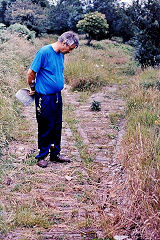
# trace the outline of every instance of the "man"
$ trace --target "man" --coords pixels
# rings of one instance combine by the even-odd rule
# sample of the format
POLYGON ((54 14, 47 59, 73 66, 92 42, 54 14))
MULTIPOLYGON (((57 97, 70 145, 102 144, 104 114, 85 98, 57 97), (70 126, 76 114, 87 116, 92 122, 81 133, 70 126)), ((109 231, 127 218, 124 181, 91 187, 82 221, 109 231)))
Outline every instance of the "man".
POLYGON ((38 126, 38 143, 39 153, 36 157, 37 161, 37 165, 40 167, 47 167, 48 163, 45 159, 50 151, 50 160, 56 162, 70 162, 70 160, 65 160, 60 157, 60 150, 62 122, 62 102, 61 91, 64 86, 64 77, 63 73, 64 67, 64 55, 68 53, 72 52, 73 49, 78 47, 79 43, 78 35, 71 31, 69 31, 64 33, 59 37, 57 42, 43 47, 38 51, 32 63, 28 72, 28 83, 31 89, 30 95, 35 94, 36 115, 38 126))

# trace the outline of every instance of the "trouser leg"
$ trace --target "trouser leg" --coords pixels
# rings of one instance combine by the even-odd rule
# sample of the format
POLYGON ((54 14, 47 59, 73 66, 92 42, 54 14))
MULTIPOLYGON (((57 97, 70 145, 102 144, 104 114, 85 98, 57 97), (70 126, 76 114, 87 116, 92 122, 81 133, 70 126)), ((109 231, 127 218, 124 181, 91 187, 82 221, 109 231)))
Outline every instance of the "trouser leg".
POLYGON ((41 158, 45 156, 49 153, 49 151, 51 144, 54 144, 54 148, 55 154, 58 154, 60 151, 61 136, 62 122, 62 100, 60 92, 56 95, 44 95, 36 94, 35 102, 36 104, 36 114, 38 125, 38 148, 40 149, 40 153, 35 157, 37 158, 41 158))
POLYGON ((62 101, 61 94, 59 94, 58 96, 57 94, 58 106, 56 114, 55 124, 54 129, 54 134, 52 134, 51 139, 51 145, 53 146, 54 144, 54 148, 52 146, 51 148, 51 153, 52 155, 56 155, 56 156, 60 153, 61 147, 61 139, 62 123, 62 101))

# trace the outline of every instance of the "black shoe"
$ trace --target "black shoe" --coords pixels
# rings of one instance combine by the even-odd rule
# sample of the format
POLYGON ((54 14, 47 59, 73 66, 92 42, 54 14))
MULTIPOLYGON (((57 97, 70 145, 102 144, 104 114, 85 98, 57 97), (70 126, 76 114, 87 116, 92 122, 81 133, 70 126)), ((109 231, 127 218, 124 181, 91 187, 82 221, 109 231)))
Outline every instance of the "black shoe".
POLYGON ((45 159, 41 159, 39 160, 38 160, 37 164, 39 167, 46 168, 48 165, 48 161, 44 160, 45 159))
POLYGON ((50 154, 50 161, 52 162, 65 163, 69 163, 72 161, 69 159, 64 158, 59 155, 55 156, 57 155, 54 155, 50 154))

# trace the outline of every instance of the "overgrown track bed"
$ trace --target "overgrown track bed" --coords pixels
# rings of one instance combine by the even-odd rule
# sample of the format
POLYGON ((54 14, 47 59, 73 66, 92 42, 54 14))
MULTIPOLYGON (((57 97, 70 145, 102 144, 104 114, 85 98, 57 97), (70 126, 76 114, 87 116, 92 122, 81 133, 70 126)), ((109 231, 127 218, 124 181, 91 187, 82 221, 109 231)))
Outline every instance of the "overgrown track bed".
POLYGON ((103 238, 107 237, 111 239, 115 232, 109 227, 113 221, 115 208, 120 201, 119 193, 122 186, 124 172, 119 159, 120 153, 119 145, 124 129, 124 111, 125 105, 119 93, 119 87, 115 86, 106 87, 99 93, 94 94, 87 99, 86 102, 80 101, 81 94, 71 92, 68 86, 63 92, 64 98, 64 115, 62 145, 62 154, 72 159, 72 163, 68 164, 62 164, 50 163, 46 169, 40 169, 35 163, 34 157, 37 146, 36 138, 37 136, 37 127, 34 110, 34 106, 25 108, 24 113, 25 117, 31 122, 30 129, 32 136, 28 136, 28 142, 13 142, 10 148, 10 155, 14 167, 3 178, 3 185, 1 197, 1 204, 4 208, 6 217, 6 231, 0 235, 2 239, 22 240, 27 239, 33 240, 60 239, 70 240, 79 239, 84 240, 103 238), (91 111, 90 106, 93 100, 101 102, 101 111, 91 111))

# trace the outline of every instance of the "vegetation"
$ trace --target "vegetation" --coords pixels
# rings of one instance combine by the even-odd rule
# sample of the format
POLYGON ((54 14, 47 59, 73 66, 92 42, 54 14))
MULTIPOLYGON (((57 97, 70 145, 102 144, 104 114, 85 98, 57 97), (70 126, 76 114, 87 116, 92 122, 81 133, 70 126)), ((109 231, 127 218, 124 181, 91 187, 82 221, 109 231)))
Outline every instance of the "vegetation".
POLYGON ((96 12, 92 13, 89 13, 85 15, 84 14, 84 19, 80 20, 77 25, 77 28, 81 31, 87 34, 88 36, 87 35, 88 40, 87 45, 90 45, 92 39, 99 40, 105 39, 107 35, 108 25, 104 15, 100 13, 96 12))
POLYGON ((18 23, 16 23, 14 24, 9 26, 8 29, 10 31, 13 33, 18 33, 18 36, 24 36, 27 40, 31 40, 33 41, 35 37, 35 33, 34 31, 30 31, 25 25, 22 25, 18 23))
POLYGON ((111 39, 117 37, 122 38, 123 43, 127 42, 136 48, 136 52, 135 56, 142 68, 150 66, 158 66, 160 63, 160 57, 159 32, 160 21, 159 17, 160 11, 160 4, 159 0, 133 0, 132 5, 127 5, 118 1, 120 0, 96 0, 90 1, 82 0, 84 1, 76 0, 61 0, 51 1, 43 0, 39 1, 35 0, 0 0, 0 22, 4 24, 8 27, 11 25, 19 23, 26 26, 30 31, 35 31, 38 36, 42 35, 46 33, 53 34, 60 34, 65 31, 72 30, 77 31, 79 29, 87 33, 88 44, 90 44, 91 39, 101 39, 106 38, 111 39), (105 21, 106 18, 107 24, 105 21))
MULTIPOLYGON (((65 73, 66 81, 71 87, 73 91, 78 91, 79 105, 92 94, 100 91, 106 85, 117 86, 122 90, 118 93, 126 99, 126 115, 114 112, 106 116, 111 124, 110 129, 118 131, 122 119, 126 118, 126 132, 122 145, 123 151, 121 156, 123 168, 125 169, 125 181, 123 185, 126 195, 126 201, 121 209, 116 202, 111 203, 115 214, 111 220, 102 214, 101 225, 105 229, 106 239, 114 232, 132 233, 135 239, 150 239, 157 240, 159 236, 159 221, 160 201, 159 197, 160 161, 160 117, 159 81, 160 71, 151 67, 147 68, 142 71, 134 60, 136 40, 139 45, 137 58, 143 67, 150 65, 154 66, 158 64, 159 48, 156 37, 159 32, 159 20, 154 11, 155 7, 159 13, 159 2, 150 0, 139 8, 136 2, 127 11, 133 19, 137 17, 135 9, 145 17, 139 21, 134 29, 135 37, 132 46, 121 42, 108 40, 93 41, 91 46, 85 46, 85 39, 80 40, 80 47, 69 56, 66 56, 66 68, 65 73), (145 51, 150 48, 151 44, 156 51, 145 51), (146 54, 146 61, 142 55, 142 48, 146 54), (135 32, 142 29, 140 36, 135 32), (144 29, 144 20, 146 21, 147 28, 144 29), (150 19, 152 28, 148 28, 150 19), (146 15, 147 10, 150 14, 146 15)), ((34 39, 31 25, 27 24, 29 29, 24 26, 13 22, 8 18, 7 28, 4 23, 0 25, 0 80, 0 154, 1 168, 0 173, 1 193, 0 218, 0 234, 4 237, 7 233, 17 228, 25 228, 26 231, 35 229, 36 238, 40 231, 50 228, 65 221, 64 215, 50 211, 52 207, 40 192, 36 196, 33 189, 41 189, 41 183, 47 181, 53 184, 53 173, 52 169, 47 178, 44 172, 35 173, 34 164, 34 151, 26 158, 20 160, 20 164, 17 163, 17 153, 11 155, 9 151, 15 141, 19 141, 27 145, 33 133, 29 131, 31 124, 27 122, 22 113, 22 107, 16 100, 14 96, 19 88, 26 86, 26 74, 34 54, 39 47, 52 41, 48 36, 34 39), (19 194, 24 194, 27 198, 20 201, 19 194), (11 186, 9 176, 17 181, 11 186)), ((78 181, 82 186, 86 183, 100 185, 98 172, 93 162, 94 154, 88 150, 88 146, 83 140, 77 127, 78 120, 76 119, 74 106, 67 102, 65 106, 64 119, 72 131, 76 145, 79 150, 80 156, 85 163, 83 167, 85 171, 73 169, 73 177, 77 176, 78 181)), ((94 193, 88 190, 83 190, 84 186, 76 191, 76 198, 81 204, 88 203, 93 207, 96 201, 94 193)), ((49 195, 53 195, 59 192, 63 195, 69 189, 71 194, 76 184, 66 186, 66 182, 58 183, 49 189, 49 195)), ((85 220, 79 224, 79 228, 89 228, 93 221, 86 210, 85 220)), ((91 106, 92 114, 100 114, 103 107, 98 101, 93 101, 91 106)), ((7 12, 15 1, 1 1, 1 6, 7 12)), ((46 11, 48 5, 43 1, 32 1, 37 7, 46 11)), ((116 136, 115 132, 105 133, 106 138, 115 141, 116 136)), ((87 9, 91 11, 96 8, 100 11, 99 1, 94 1, 94 5, 87 9)), ((68 221, 71 227, 72 219, 77 214, 75 209, 68 221)), ((114 23, 109 29, 108 35, 112 33, 114 23)), ((76 20, 72 26, 81 19, 81 14, 76 20)), ((117 1, 108 1, 112 6, 117 1)), ((40 29, 34 28, 36 32, 42 33, 40 29)), ((100 214, 103 206, 98 206, 100 214)), ((57 175, 60 173, 60 169, 56 169, 57 175)), ((132 23, 131 19, 126 18, 128 22, 132 23)), ((50 11, 57 6, 50 7, 50 11)), ((62 29, 67 30, 68 25, 62 29)), ((67 15, 69 20, 72 15, 67 15)), ((107 92, 105 97, 109 98, 107 92)))

